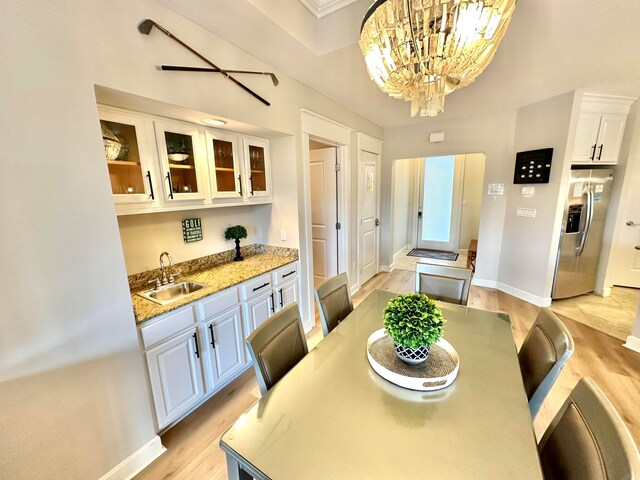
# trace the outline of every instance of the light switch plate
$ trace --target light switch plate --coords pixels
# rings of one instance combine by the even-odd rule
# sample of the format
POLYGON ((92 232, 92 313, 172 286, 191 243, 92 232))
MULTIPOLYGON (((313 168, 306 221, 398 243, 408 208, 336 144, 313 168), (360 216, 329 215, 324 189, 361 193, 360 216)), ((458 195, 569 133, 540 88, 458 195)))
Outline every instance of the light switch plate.
POLYGON ((439 132, 431 132, 429 138, 430 143, 437 143, 444 142, 445 140, 445 134, 444 130, 439 132))
POLYGON ((531 218, 535 218, 536 214, 536 209, 532 208, 525 208, 519 207, 516 212, 516 216, 523 217, 531 218))

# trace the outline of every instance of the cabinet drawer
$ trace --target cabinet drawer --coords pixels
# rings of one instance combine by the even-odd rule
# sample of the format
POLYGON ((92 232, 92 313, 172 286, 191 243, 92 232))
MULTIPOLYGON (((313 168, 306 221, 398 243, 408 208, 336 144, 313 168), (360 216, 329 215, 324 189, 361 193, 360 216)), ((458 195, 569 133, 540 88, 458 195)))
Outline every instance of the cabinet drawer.
POLYGON ((190 305, 186 307, 170 313, 160 319, 153 322, 152 324, 141 327, 140 331, 144 348, 147 349, 163 341, 168 339, 177 334, 181 331, 189 327, 194 325, 196 321, 192 306, 190 305))
POLYGON ((280 285, 283 283, 291 281, 297 278, 298 270, 298 262, 294 262, 278 269, 273 272, 274 280, 276 286, 280 285))
POLYGON ((235 287, 217 293, 201 302, 204 310, 204 318, 206 319, 223 312, 228 309, 239 305, 239 300, 238 289, 235 287))
POLYGON ((252 280, 245 282, 242 287, 243 291, 243 299, 247 300, 255 297, 271 290, 273 284, 271 274, 264 274, 252 280))

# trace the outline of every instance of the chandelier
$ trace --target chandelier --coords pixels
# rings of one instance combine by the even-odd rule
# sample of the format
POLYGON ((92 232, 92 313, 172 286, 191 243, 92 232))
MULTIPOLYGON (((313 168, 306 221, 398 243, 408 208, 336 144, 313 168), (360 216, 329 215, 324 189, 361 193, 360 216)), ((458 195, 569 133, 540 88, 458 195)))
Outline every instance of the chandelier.
POLYGON ((380 89, 393 97, 411 102, 411 116, 434 116, 443 111, 445 95, 470 84, 490 63, 505 32, 517 0, 377 0, 366 13, 362 23, 359 43, 370 76, 380 89))

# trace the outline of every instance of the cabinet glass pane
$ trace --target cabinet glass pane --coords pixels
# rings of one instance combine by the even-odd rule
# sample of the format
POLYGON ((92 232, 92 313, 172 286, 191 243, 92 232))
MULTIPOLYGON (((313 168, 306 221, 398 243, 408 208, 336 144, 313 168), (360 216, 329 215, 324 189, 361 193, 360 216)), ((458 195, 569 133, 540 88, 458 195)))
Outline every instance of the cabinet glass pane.
POLYGON ((250 145, 249 147, 251 186, 253 191, 266 191, 266 178, 265 155, 265 150, 261 147, 250 145))
POLYGON ((165 132, 165 141, 172 184, 172 189, 174 194, 198 192, 194 153, 193 140, 191 136, 172 132, 165 132))
POLYGON ((233 150, 233 146, 231 142, 214 139, 212 140, 213 146, 216 184, 218 192, 236 192, 236 177, 234 167, 233 150))
POLYGON ((135 126, 116 122, 100 120, 106 157, 113 194, 145 194, 144 180, 141 168, 138 147, 138 141, 135 126))

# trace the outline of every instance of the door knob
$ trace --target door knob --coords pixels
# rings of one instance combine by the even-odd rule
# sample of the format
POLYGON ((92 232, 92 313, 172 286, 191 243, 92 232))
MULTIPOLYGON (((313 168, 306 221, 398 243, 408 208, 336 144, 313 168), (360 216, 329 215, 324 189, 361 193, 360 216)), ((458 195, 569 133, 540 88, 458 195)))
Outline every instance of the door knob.
POLYGON ((375 226, 379 226, 380 224, 379 218, 378 220, 376 217, 375 222, 375 226))
POLYGON ((629 226, 635 226, 639 225, 637 224, 633 221, 630 220, 626 222, 626 225, 629 226))

